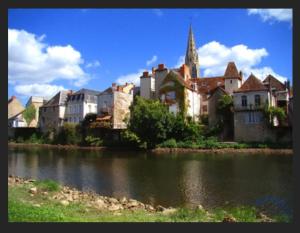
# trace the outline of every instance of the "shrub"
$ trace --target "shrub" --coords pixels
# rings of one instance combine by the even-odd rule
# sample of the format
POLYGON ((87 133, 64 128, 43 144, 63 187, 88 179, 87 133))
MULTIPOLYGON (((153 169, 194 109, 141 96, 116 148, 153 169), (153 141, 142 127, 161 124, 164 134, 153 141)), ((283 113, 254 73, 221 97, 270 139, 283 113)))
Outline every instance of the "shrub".
POLYGON ((172 138, 173 139, 169 139, 160 144, 159 143, 159 147, 166 148, 176 148, 177 146, 176 140, 172 138))
POLYGON ((81 137, 78 131, 77 125, 72 123, 65 123, 60 129, 55 138, 54 142, 58 144, 67 145, 73 145, 77 144, 81 141, 81 137))
POLYGON ((127 129, 127 130, 122 131, 121 134, 121 140, 123 145, 133 147, 135 148, 140 147, 141 141, 138 136, 134 133, 127 129))
POLYGON ((85 139, 85 140, 87 144, 87 145, 92 146, 102 146, 103 144, 103 140, 100 138, 99 137, 87 136, 85 139))

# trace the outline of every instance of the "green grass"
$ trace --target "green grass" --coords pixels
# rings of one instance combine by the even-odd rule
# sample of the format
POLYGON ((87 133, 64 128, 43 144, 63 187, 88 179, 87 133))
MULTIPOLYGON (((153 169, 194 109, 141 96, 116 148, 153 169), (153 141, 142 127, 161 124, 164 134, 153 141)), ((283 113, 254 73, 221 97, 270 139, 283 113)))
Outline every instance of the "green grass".
MULTIPOLYGON (((165 215, 160 212, 151 213, 144 210, 133 211, 127 210, 119 211, 120 216, 112 212, 98 210, 92 207, 88 207, 83 203, 72 203, 67 206, 63 206, 58 201, 47 198, 50 194, 55 194, 61 187, 54 181, 45 180, 18 186, 9 186, 8 193, 8 216, 9 222, 220 222, 227 216, 233 217, 239 222, 256 222, 260 221, 256 217, 257 210, 253 207, 238 207, 221 209, 221 208, 210 210, 209 213, 204 210, 198 210, 183 208, 178 209, 178 211, 172 214, 165 215), (29 190, 31 186, 36 186, 40 190, 46 190, 50 192, 49 195, 43 195, 40 191, 35 196, 30 196, 29 190), (40 207, 35 206, 38 203, 40 207)), ((291 220, 284 216, 274 216, 273 220, 280 222, 288 222, 291 220)))
POLYGON ((59 191, 60 189, 60 185, 56 182, 55 181, 46 179, 47 180, 35 181, 34 183, 36 187, 43 191, 48 191, 52 192, 55 191, 59 191))

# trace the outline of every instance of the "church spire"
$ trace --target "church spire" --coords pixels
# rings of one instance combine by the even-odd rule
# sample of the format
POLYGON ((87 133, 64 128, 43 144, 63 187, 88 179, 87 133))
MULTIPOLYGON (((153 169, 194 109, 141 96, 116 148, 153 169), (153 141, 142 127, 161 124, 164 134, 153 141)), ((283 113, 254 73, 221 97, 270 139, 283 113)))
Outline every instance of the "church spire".
POLYGON ((185 64, 190 67, 190 71, 192 78, 195 78, 200 77, 200 73, 199 64, 198 55, 197 51, 194 37, 192 29, 192 25, 190 25, 188 40, 187 48, 186 53, 185 60, 185 64))

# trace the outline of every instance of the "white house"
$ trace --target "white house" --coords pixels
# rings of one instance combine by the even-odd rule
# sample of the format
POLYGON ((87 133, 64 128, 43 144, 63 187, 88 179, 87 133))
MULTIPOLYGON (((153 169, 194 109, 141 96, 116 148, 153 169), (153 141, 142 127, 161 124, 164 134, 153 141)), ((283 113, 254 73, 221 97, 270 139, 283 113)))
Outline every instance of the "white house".
POLYGON ((97 114, 97 95, 101 93, 100 92, 92 90, 86 89, 82 89, 78 91, 69 95, 67 100, 65 116, 66 121, 72 123, 78 123, 83 120, 88 113, 93 113, 97 114))

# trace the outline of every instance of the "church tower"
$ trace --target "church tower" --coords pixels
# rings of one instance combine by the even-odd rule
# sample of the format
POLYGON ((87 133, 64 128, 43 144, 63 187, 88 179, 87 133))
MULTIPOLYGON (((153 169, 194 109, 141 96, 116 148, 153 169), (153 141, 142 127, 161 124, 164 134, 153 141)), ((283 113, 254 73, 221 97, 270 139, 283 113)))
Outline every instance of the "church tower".
POLYGON ((192 29, 192 26, 190 25, 188 40, 187 48, 186 53, 185 59, 185 63, 190 69, 191 77, 194 78, 200 77, 200 69, 199 64, 198 55, 197 51, 194 37, 192 29))

